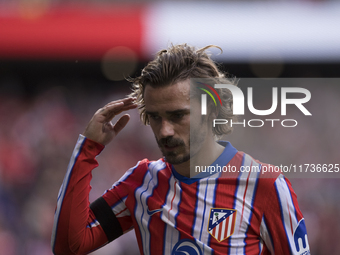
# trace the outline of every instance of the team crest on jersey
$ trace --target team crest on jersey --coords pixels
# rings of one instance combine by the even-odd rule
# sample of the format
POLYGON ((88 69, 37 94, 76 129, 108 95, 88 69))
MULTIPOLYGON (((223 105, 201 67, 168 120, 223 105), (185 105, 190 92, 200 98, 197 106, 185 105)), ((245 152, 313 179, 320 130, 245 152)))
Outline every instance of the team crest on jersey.
POLYGON ((208 232, 219 242, 223 241, 229 237, 234 233, 237 210, 231 209, 211 208, 210 211, 208 228, 208 232))

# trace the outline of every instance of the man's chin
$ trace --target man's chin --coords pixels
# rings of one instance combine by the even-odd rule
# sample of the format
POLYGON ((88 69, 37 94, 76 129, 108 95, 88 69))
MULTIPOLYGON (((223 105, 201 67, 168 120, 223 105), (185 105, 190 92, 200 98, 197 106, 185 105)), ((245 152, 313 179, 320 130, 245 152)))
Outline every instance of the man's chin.
POLYGON ((181 164, 190 160, 190 154, 184 156, 178 155, 164 155, 166 161, 171 164, 174 165, 176 165, 181 164))

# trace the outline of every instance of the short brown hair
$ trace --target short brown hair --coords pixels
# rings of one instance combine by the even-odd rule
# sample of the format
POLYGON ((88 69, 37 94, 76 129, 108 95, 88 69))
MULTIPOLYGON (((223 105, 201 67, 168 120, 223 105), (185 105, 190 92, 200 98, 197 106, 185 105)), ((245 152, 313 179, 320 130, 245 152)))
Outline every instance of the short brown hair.
MULTIPOLYGON (((136 97, 139 107, 141 120, 145 125, 149 125, 149 119, 145 112, 144 91, 146 86, 149 85, 155 87, 167 86, 191 78, 215 78, 219 80, 223 79, 224 83, 237 85, 235 78, 227 78, 225 73, 219 70, 216 63, 214 62, 206 52, 207 49, 215 47, 223 51, 220 47, 213 45, 209 45, 200 49, 184 44, 179 45, 170 45, 169 49, 160 50, 156 55, 154 60, 150 61, 142 71, 141 76, 134 78, 130 78, 127 80, 133 83, 132 92, 130 95, 136 97)), ((216 89, 218 92, 223 102, 223 106, 218 105, 218 114, 217 118, 222 119, 227 119, 229 124, 234 117, 232 113, 232 96, 229 90, 216 89)), ((214 134, 218 136, 230 133, 232 129, 229 125, 218 125, 214 128, 214 134)))

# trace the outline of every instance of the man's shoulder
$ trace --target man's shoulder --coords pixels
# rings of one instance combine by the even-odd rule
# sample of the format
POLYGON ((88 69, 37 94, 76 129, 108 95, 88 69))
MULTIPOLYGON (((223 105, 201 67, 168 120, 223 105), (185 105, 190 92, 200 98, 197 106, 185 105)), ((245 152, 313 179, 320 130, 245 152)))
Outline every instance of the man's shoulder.
POLYGON ((276 188, 277 183, 281 183, 280 181, 281 179, 285 180, 285 176, 282 174, 282 170, 278 167, 274 165, 266 163, 254 158, 248 154, 244 152, 239 152, 234 156, 242 158, 242 161, 238 178, 240 183, 248 183, 246 184, 252 183, 256 186, 258 190, 264 191, 264 194, 275 191, 275 186, 276 188))
POLYGON ((284 178, 281 169, 273 165, 259 161, 248 154, 242 151, 238 151, 230 161, 226 167, 225 172, 222 173, 219 178, 226 179, 234 179, 238 185, 246 185, 252 183, 262 189, 271 189, 276 185, 274 185, 278 178, 284 178))
POLYGON ((168 165, 163 158, 161 158, 157 160, 150 160, 147 158, 145 158, 141 160, 131 169, 137 170, 137 172, 156 171, 169 167, 168 165))
POLYGON ((164 159, 162 158, 161 158, 157 160, 151 160, 147 158, 145 158, 139 161, 138 162, 136 166, 137 167, 149 167, 150 165, 161 164, 166 164, 164 159))
POLYGON ((278 178, 279 176, 283 176, 282 173, 282 169, 279 167, 269 163, 265 163, 259 160, 254 158, 245 152, 239 151, 237 155, 234 156, 241 157, 242 159, 242 163, 243 171, 248 171, 257 173, 257 177, 261 178, 274 179, 278 178))
POLYGON ((155 172, 166 167, 168 167, 167 166, 162 158, 156 161, 154 160, 150 160, 146 158, 143 159, 139 161, 138 161, 136 165, 128 169, 122 177, 116 182, 115 182, 113 186, 117 186, 119 184, 123 183, 130 184, 135 183, 133 184, 144 182, 142 181, 146 178, 144 177, 149 173, 153 174, 155 172))

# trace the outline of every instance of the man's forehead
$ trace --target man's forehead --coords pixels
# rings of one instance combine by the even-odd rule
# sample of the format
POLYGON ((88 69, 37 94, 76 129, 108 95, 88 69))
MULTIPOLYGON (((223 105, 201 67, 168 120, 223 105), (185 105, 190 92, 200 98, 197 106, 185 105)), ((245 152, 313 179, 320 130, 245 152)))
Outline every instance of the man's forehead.
POLYGON ((187 91, 190 87, 190 79, 186 79, 188 80, 183 80, 171 83, 162 84, 152 85, 148 85, 148 84, 144 87, 147 88, 165 90, 184 91, 187 91))
POLYGON ((164 87, 156 88, 149 86, 146 87, 144 96, 145 110, 150 113, 156 113, 167 114, 172 112, 181 111, 190 111, 190 88, 187 84, 179 83, 174 84, 164 87))
POLYGON ((190 83, 186 81, 181 81, 183 82, 178 82, 173 84, 162 86, 157 86, 159 87, 147 85, 145 88, 144 95, 144 97, 145 101, 152 100, 160 100, 173 101, 177 99, 184 100, 189 100, 190 98, 190 83))
POLYGON ((146 112, 155 113, 159 112, 158 113, 162 112, 167 113, 173 113, 183 111, 190 111, 190 100, 178 100, 172 99, 174 100, 165 100, 155 103, 154 103, 150 101, 145 101, 145 108, 146 112))

